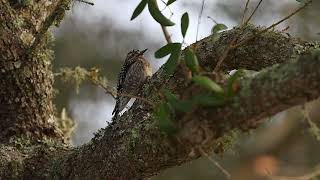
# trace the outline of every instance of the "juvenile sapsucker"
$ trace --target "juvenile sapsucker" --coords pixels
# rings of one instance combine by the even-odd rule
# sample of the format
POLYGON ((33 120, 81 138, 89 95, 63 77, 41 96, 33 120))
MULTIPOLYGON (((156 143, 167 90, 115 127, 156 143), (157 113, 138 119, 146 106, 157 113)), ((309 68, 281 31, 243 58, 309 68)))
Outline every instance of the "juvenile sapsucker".
POLYGON ((128 53, 120 72, 118 76, 117 92, 116 103, 115 107, 111 115, 115 114, 115 118, 122 111, 130 100, 132 98, 129 96, 136 96, 139 92, 146 79, 152 75, 152 70, 150 64, 143 56, 144 52, 148 49, 146 49, 142 51, 137 50, 133 50, 128 53))

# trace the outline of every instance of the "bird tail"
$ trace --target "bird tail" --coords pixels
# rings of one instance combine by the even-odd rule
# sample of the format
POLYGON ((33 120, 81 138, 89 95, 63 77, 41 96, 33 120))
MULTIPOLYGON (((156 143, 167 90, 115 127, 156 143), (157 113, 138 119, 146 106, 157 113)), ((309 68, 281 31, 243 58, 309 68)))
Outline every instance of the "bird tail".
POLYGON ((118 116, 119 112, 119 105, 120 103, 118 98, 116 101, 116 104, 112 113, 112 115, 118 116))
POLYGON ((126 106, 130 100, 132 98, 128 97, 120 97, 116 100, 116 104, 114 109, 112 113, 112 115, 114 114, 115 116, 119 116, 118 115, 126 106))

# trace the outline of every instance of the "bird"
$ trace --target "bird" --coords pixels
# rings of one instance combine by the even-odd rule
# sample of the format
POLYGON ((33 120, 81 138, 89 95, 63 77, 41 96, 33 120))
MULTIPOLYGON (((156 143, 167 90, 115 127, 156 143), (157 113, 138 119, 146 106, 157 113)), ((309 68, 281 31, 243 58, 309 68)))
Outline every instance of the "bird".
POLYGON ((152 73, 152 69, 150 64, 146 58, 142 55, 148 50, 146 49, 141 51, 137 50, 133 50, 128 53, 118 76, 117 89, 116 104, 112 113, 112 115, 116 115, 113 117, 117 117, 120 112, 124 109, 132 97, 138 95, 139 92, 144 83, 148 77, 151 77, 152 73))

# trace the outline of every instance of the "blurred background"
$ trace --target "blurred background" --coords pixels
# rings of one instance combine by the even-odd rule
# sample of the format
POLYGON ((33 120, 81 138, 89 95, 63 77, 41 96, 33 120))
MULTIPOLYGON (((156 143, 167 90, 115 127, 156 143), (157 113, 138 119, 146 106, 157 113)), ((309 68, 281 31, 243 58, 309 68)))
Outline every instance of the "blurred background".
MULTIPOLYGON (((53 69, 56 74, 62 66, 73 68, 77 66, 88 68, 96 67, 101 69, 101 74, 107 77, 109 86, 115 86, 117 75, 127 53, 133 49, 142 49, 149 48, 146 54, 155 72, 167 59, 154 59, 154 52, 166 43, 160 25, 154 21, 146 8, 141 15, 133 21, 129 21, 133 11, 141 0, 96 0, 92 6, 76 1, 59 27, 52 29, 55 37, 55 59, 53 69)), ((235 132, 236 141, 227 153, 222 155, 209 155, 232 175, 232 179, 281 179, 275 176, 300 176, 318 172, 320 161, 320 133, 316 126, 320 126, 319 113, 320 103, 316 101, 306 105, 310 111, 310 119, 305 118, 300 107, 296 107, 268 119, 257 129, 249 133, 235 132)), ((78 94, 75 90, 75 87, 56 78, 55 87, 58 91, 55 100, 57 112, 61 112, 63 108, 67 108, 67 114, 77 123, 72 138, 72 143, 76 146, 89 142, 93 135, 98 129, 106 126, 111 119, 111 115, 115 102, 111 96, 105 94, 104 90, 87 82, 81 85, 78 94)), ((230 28, 240 23, 246 1, 227 0, 223 1, 206 0, 200 22, 198 40, 210 35, 211 28, 215 25, 212 19, 219 23, 223 23, 230 28)), ((312 5, 308 7, 297 15, 276 28, 278 31, 289 27, 288 31, 292 36, 307 40, 320 40, 320 1, 314 1, 312 5)), ((201 0, 178 0, 163 12, 178 25, 168 28, 174 42, 182 42, 182 37, 180 31, 180 19, 182 14, 187 11, 190 18, 190 24, 185 41, 187 45, 195 42, 199 14, 201 9, 201 0)), ((167 179, 173 180, 204 179, 226 179, 223 173, 207 158, 202 158, 191 163, 164 171, 152 179, 156 180, 167 179)), ((293 0, 264 0, 251 22, 263 26, 268 26, 289 14, 301 4, 293 0)), ((257 0, 252 0, 248 10, 251 12, 258 2, 257 0)), ((159 2, 160 8, 164 8, 163 3, 159 2)))

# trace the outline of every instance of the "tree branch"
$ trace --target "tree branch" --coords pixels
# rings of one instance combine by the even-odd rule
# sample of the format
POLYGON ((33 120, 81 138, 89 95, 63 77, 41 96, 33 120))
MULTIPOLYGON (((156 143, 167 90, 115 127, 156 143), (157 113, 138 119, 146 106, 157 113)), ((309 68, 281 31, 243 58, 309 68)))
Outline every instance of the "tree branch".
MULTIPOLYGON (((118 119, 97 134, 90 143, 61 157, 56 163, 60 164, 59 169, 55 171, 59 178, 89 178, 93 179, 104 177, 108 179, 140 179, 150 177, 169 167, 176 166, 195 159, 201 155, 199 148, 207 152, 223 152, 227 147, 230 133, 235 129, 249 130, 256 127, 264 118, 275 114, 291 107, 317 98, 320 94, 320 71, 316 70, 320 68, 320 57, 308 54, 300 57, 299 60, 289 60, 294 54, 292 41, 287 39, 276 33, 270 32, 269 36, 260 37, 254 42, 258 46, 254 51, 265 51, 265 53, 250 53, 256 59, 251 62, 251 58, 244 60, 245 62, 235 64, 230 59, 225 69, 245 67, 250 63, 254 69, 259 69, 277 62, 286 62, 268 68, 254 76, 245 77, 238 82, 240 90, 230 103, 220 107, 206 107, 198 108, 185 122, 182 115, 177 115, 174 122, 178 128, 178 133, 173 136, 168 136, 162 133, 152 115, 152 110, 150 106, 142 102, 136 102, 130 110, 126 112, 118 119), (278 50, 270 52, 270 46, 266 46, 264 42, 275 45, 278 50), (281 46, 276 45, 281 41, 281 36, 287 42, 281 46), (271 35, 278 35, 276 43, 271 35), (282 52, 289 46, 287 54, 282 52), (269 57, 264 55, 269 53, 269 57)), ((157 97, 154 93, 163 83, 168 88, 183 97, 191 88, 190 83, 183 75, 183 65, 180 65, 173 77, 168 80, 165 79, 161 69, 154 75, 150 82, 144 89, 144 96, 157 102, 157 97)), ((203 63, 212 56, 215 45, 208 43, 208 38, 199 42, 198 52, 199 60, 203 63)), ((251 49, 244 48, 235 50, 232 56, 236 55, 245 49, 249 55, 251 49)), ((230 31, 224 35, 228 37, 234 32, 230 31)))

